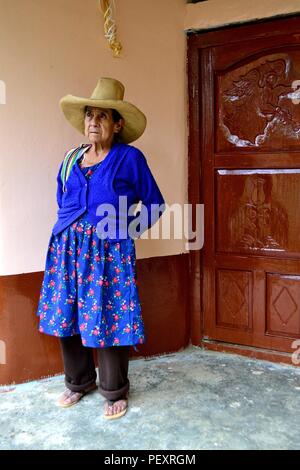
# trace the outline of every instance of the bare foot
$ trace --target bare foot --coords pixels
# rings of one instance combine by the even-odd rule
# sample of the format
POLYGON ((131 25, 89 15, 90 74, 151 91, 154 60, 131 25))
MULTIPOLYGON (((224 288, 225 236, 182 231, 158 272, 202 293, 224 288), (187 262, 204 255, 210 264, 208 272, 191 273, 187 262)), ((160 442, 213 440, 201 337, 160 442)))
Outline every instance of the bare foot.
POLYGON ((82 398, 83 394, 84 393, 78 392, 74 392, 69 389, 66 389, 61 396, 58 401, 58 404, 61 406, 65 407, 73 405, 79 401, 82 398))
POLYGON ((96 384, 93 384, 90 386, 85 390, 81 392, 74 392, 67 388, 63 393, 59 399, 58 404, 63 407, 68 407, 74 405, 79 402, 81 398, 90 392, 96 389, 97 388, 96 384))
POLYGON ((128 405, 127 399, 120 399, 111 404, 110 404, 109 400, 105 402, 104 413, 105 418, 110 419, 112 419, 117 418, 122 416, 126 413, 128 405))

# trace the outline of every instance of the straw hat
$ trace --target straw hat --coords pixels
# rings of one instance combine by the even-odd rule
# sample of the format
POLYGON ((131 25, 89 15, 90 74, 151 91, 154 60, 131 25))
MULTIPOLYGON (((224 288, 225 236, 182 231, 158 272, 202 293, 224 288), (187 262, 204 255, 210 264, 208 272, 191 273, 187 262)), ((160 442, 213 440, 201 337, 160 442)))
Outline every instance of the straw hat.
POLYGON ((116 79, 103 77, 99 79, 97 85, 90 98, 86 98, 69 95, 64 96, 60 101, 61 108, 67 120, 84 135, 84 112, 85 106, 89 106, 105 108, 109 108, 117 110, 124 119, 125 123, 120 135, 122 142, 127 143, 133 142, 143 134, 147 123, 146 116, 135 106, 129 102, 123 101, 124 91, 124 85, 116 79))

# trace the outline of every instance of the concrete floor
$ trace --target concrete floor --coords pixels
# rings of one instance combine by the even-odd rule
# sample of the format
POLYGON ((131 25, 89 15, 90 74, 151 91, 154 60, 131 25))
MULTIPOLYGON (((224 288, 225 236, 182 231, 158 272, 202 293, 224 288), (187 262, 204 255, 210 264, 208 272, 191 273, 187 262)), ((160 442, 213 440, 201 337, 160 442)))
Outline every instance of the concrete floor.
POLYGON ((85 397, 75 406, 65 409, 59 408, 56 404, 57 399, 64 389, 63 377, 59 376, 10 387, 0 387, 0 449, 79 449, 130 450, 139 449, 156 450, 237 449, 300 449, 300 369, 290 366, 279 365, 229 354, 213 352, 191 346, 184 350, 174 354, 147 359, 131 360, 129 377, 131 382, 130 408, 124 417, 115 421, 106 421, 102 416, 104 398, 96 391, 85 397))

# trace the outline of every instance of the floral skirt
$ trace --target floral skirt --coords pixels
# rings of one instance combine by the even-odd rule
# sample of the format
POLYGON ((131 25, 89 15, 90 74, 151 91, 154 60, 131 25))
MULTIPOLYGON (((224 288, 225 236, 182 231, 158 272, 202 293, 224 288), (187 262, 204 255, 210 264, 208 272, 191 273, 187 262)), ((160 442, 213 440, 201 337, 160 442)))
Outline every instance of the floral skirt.
POLYGON ((100 239, 97 235, 95 226, 91 225, 84 214, 61 233, 55 235, 51 234, 46 260, 44 276, 40 292, 37 314, 39 318, 39 332, 60 337, 65 337, 80 334, 84 346, 96 348, 101 348, 122 345, 137 345, 145 342, 144 326, 137 283, 135 241, 131 238, 118 241, 100 239))

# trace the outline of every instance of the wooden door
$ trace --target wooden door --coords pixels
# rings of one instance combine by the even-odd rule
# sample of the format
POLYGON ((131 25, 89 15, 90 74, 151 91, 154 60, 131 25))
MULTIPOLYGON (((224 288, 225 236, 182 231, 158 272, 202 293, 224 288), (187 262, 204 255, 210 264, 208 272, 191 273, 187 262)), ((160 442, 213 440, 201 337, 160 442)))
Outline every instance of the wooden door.
POLYGON ((200 185, 205 214, 205 238, 202 259, 202 283, 203 339, 285 352, 293 352, 292 342, 300 337, 300 89, 298 97, 295 88, 300 87, 300 17, 283 19, 194 36, 189 39, 190 76, 190 97, 199 100, 191 106, 199 105, 199 130, 200 185))

